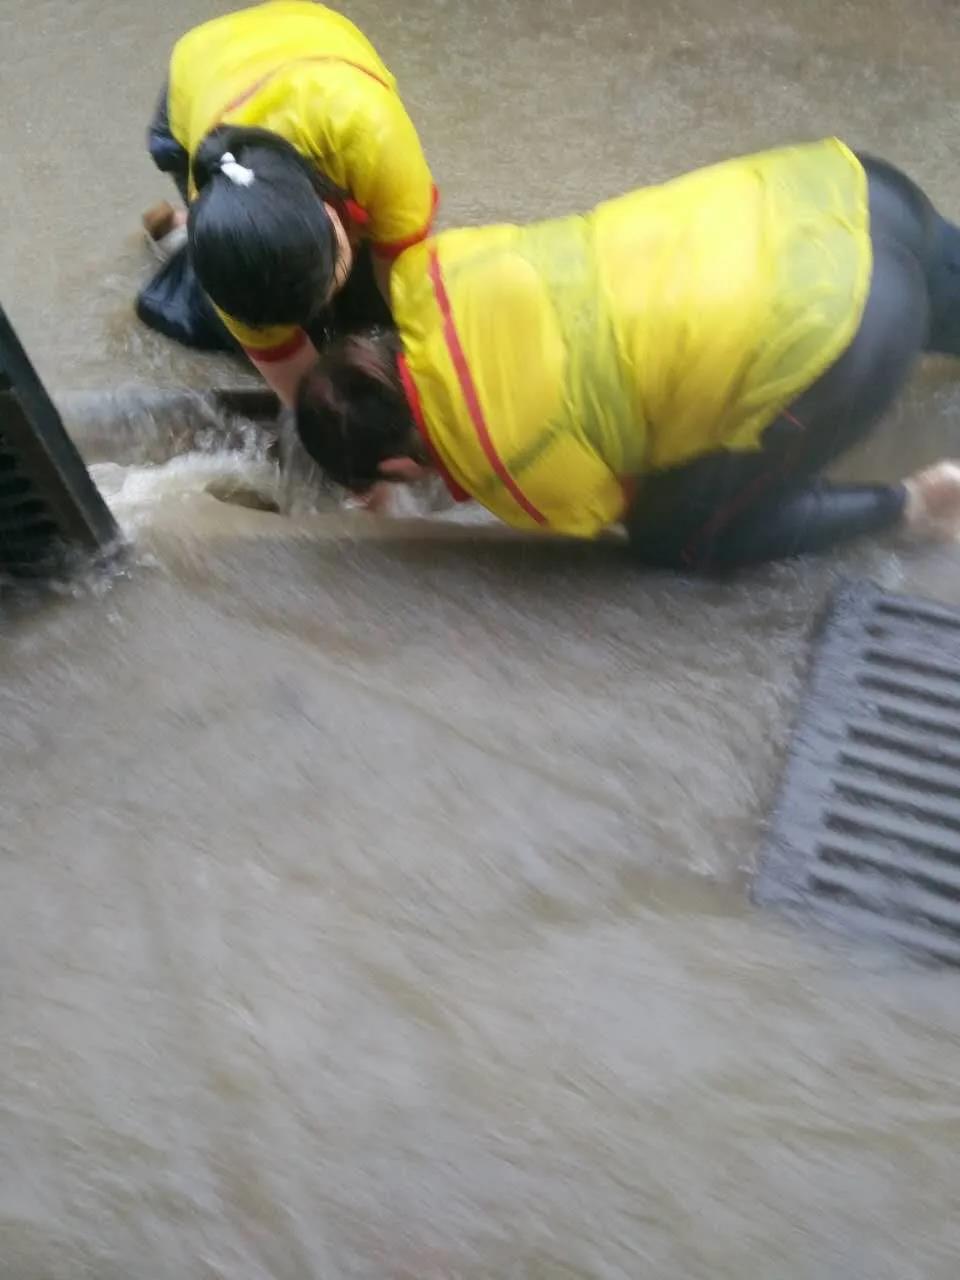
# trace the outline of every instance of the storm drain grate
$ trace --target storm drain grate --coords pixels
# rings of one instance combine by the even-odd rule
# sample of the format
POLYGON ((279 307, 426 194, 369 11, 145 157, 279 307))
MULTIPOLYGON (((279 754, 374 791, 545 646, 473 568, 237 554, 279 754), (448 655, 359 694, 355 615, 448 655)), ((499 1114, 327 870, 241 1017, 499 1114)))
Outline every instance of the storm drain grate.
POLYGON ((5 313, 0 307, 0 574, 19 578, 40 576, 62 570, 71 554, 95 552, 115 544, 118 536, 116 525, 62 423, 58 413, 22 347, 5 313))
POLYGON ((937 958, 960 964, 960 612, 928 601, 887 594, 874 586, 844 585, 835 596, 824 627, 792 740, 785 777, 752 893, 758 904, 804 910, 828 925, 856 933, 884 937, 937 958))

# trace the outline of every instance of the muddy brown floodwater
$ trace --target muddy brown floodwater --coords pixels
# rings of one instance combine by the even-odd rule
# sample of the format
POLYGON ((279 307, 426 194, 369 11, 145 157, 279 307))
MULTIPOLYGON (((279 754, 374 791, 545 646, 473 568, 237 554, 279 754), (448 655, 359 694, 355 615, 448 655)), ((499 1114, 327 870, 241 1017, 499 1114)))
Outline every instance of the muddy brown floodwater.
MULTIPOLYGON (((712 585, 632 572, 608 549, 533 543, 437 522, 378 523, 359 515, 270 512, 278 479, 256 431, 164 430, 146 413, 111 432, 85 414, 71 420, 134 546, 125 571, 3 616, 0 663, 0 1278, 27 1280, 955 1280, 960 1266, 960 996, 956 977, 789 925, 750 908, 745 893, 808 651, 809 631, 830 583, 847 571, 958 602, 960 553, 875 546, 823 564, 782 567, 712 585)), ((552 214, 735 152, 834 131, 909 168, 947 212, 960 213, 960 17, 949 0, 804 0, 482 0, 352 0, 347 6, 395 68, 435 166, 447 223, 552 214)), ((243 377, 225 362, 187 357, 135 327, 129 299, 148 266, 137 233, 139 210, 166 190, 142 153, 142 134, 170 42, 185 27, 229 6, 217 0, 46 0, 33 6, 0 0, 0 293, 49 384, 65 396, 104 388, 204 386, 243 377)), ((946 365, 930 365, 882 436, 848 471, 885 476, 960 448, 960 390, 946 365)))

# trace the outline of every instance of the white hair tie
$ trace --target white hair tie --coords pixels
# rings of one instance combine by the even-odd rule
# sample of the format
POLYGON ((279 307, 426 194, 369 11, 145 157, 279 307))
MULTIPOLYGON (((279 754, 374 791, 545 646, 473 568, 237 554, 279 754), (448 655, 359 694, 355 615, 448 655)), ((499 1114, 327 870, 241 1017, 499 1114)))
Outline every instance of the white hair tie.
POLYGON ((233 184, 244 187, 249 187, 254 182, 255 174, 253 170, 238 163, 232 153, 228 152, 223 154, 220 160, 220 170, 233 184))

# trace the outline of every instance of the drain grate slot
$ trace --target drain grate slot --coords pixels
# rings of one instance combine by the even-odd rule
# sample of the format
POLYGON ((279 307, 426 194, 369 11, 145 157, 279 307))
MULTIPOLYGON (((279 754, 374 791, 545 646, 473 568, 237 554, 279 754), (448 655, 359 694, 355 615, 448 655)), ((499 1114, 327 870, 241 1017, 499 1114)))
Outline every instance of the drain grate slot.
POLYGON ((908 699, 935 707, 951 710, 960 710, 960 689, 957 694, 931 686, 928 681, 914 681, 904 678, 899 680, 891 676, 879 674, 861 675, 856 682, 864 689, 882 694, 889 694, 895 697, 908 699))
POLYGON ((947 895, 960 897, 960 864, 938 859, 925 851, 909 850, 909 857, 904 857, 902 851, 875 841, 859 839, 853 836, 826 839, 818 848, 819 862, 829 866, 868 871, 896 878, 905 877, 926 887, 942 886, 947 895))
POLYGON ((960 743, 953 739, 946 730, 942 731, 942 738, 938 739, 939 729, 928 729, 924 737, 915 737, 882 721, 878 723, 866 723, 854 721, 848 727, 849 740, 863 750, 875 750, 894 759, 926 762, 932 764, 943 764, 960 771, 960 743))
POLYGON ((901 726, 925 734, 938 732, 951 737, 956 737, 957 725, 956 717, 925 707, 921 708, 906 700, 884 697, 875 703, 875 713, 883 724, 901 726))
POLYGON ((863 806, 847 805, 838 801, 826 811, 823 826, 828 830, 860 835, 866 838, 895 842, 907 849, 915 848, 929 851, 937 856, 960 859, 954 838, 948 830, 910 818, 903 818, 895 813, 872 812, 863 806))
POLYGON ((943 664, 927 660, 909 650, 895 649, 882 649, 871 647, 864 651, 863 657, 873 668, 902 673, 905 677, 917 676, 935 681, 942 680, 949 684, 960 685, 960 672, 943 664))
POLYGON ((91 554, 115 545, 118 535, 116 525, 62 423, 58 413, 24 351, 5 313, 0 307, 0 577, 39 577, 62 571, 77 553, 91 554))
POLYGON ((878 619, 891 618, 906 621, 911 632, 920 624, 943 628, 947 632, 960 635, 960 614, 933 602, 903 597, 901 601, 890 597, 876 603, 876 615, 878 619))
POLYGON ((960 612, 932 602, 888 595, 868 584, 850 584, 837 591, 823 627, 793 737, 783 782, 752 890, 756 902, 797 912, 852 933, 882 937, 928 955, 960 965, 960 612))
POLYGON ((929 795, 929 788, 919 789, 913 786, 852 778, 840 767, 835 784, 835 794, 856 806, 862 807, 870 811, 909 815, 930 825, 940 825, 960 832, 960 805, 946 802, 929 795))

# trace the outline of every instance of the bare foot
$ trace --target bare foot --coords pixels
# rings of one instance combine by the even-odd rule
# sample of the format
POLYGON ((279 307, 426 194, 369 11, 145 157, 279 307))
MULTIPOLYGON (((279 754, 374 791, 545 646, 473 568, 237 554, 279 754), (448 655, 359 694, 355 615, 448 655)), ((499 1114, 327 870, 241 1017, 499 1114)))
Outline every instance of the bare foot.
POLYGON ((166 262, 186 244, 187 235, 187 211, 182 208, 177 208, 167 201, 162 201, 148 209, 143 215, 142 221, 147 234, 149 246, 155 257, 162 262, 166 262))
POLYGON ((143 214, 142 221, 145 229, 152 240, 159 241, 172 231, 184 227, 187 221, 187 210, 182 208, 175 208, 169 201, 163 201, 152 206, 143 214))
POLYGON ((174 228, 174 220, 176 212, 173 205, 166 201, 162 201, 148 208, 142 216, 142 223, 149 237, 156 242, 174 228))
POLYGON ((945 541, 960 537, 960 461, 944 460, 916 473, 905 481, 908 496, 903 520, 910 532, 924 538, 945 541))

